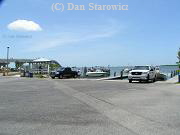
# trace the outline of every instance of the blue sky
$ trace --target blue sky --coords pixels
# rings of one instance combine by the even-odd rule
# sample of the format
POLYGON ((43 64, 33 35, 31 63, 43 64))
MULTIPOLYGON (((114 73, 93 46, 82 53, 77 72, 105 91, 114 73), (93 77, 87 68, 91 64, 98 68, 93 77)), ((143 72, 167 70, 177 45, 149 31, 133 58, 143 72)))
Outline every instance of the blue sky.
POLYGON ((147 1, 143 0, 45 0, 5 0, 0 7, 0 19, 1 17, 0 26, 0 57, 6 57, 6 46, 10 46, 10 57, 17 58, 33 58, 44 57, 57 60, 64 66, 91 66, 98 65, 105 66, 109 65, 114 66, 135 65, 154 64, 152 65, 169 64, 173 64, 177 61, 176 54, 180 45, 180 1, 176 0, 151 0, 147 1), (87 5, 88 3, 107 4, 120 4, 129 5, 129 11, 91 11, 87 10, 83 11, 76 11, 52 12, 51 7, 52 3, 64 3, 62 4, 70 3, 87 5), (32 21, 39 25, 42 29, 41 31, 17 31, 8 29, 8 25, 17 20, 25 20, 32 21), (27 36, 22 38, 16 36, 27 36))

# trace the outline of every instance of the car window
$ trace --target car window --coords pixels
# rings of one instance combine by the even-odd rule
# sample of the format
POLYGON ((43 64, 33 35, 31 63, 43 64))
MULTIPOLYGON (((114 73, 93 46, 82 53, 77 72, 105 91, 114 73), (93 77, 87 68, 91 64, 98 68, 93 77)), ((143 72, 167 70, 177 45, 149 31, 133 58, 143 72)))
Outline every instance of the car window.
POLYGON ((65 68, 65 71, 71 71, 71 68, 65 68))
POLYGON ((57 71, 62 71, 66 68, 58 68, 57 71))
POLYGON ((154 68, 151 68, 151 71, 154 71, 154 68))
POLYGON ((149 66, 136 66, 132 69, 135 70, 149 70, 149 66))

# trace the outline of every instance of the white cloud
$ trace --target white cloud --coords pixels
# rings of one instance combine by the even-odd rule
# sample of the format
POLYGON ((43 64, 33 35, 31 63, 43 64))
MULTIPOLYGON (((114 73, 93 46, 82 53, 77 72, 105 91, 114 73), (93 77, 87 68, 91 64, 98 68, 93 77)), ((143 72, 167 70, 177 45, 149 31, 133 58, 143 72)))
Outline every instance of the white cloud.
POLYGON ((7 25, 9 26, 7 26, 9 30, 22 31, 41 31, 42 29, 39 24, 36 23, 32 21, 24 20, 17 20, 9 24, 7 25))

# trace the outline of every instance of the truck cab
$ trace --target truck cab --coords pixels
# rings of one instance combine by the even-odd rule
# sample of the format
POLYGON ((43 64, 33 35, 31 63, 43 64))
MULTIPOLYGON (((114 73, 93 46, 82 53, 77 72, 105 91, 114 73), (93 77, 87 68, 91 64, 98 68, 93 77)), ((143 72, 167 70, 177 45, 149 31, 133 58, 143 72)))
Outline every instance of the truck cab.
POLYGON ((63 79, 64 77, 69 78, 71 77, 76 78, 78 77, 78 72, 76 71, 71 71, 73 70, 69 67, 65 67, 67 68, 60 68, 55 71, 52 71, 50 75, 52 79, 56 78, 57 76, 59 79, 63 79))
POLYGON ((151 66, 136 66, 129 72, 128 77, 129 83, 132 83, 132 81, 140 81, 138 82, 144 81, 149 82, 149 80, 152 80, 154 82, 156 81, 157 73, 155 67, 151 66))

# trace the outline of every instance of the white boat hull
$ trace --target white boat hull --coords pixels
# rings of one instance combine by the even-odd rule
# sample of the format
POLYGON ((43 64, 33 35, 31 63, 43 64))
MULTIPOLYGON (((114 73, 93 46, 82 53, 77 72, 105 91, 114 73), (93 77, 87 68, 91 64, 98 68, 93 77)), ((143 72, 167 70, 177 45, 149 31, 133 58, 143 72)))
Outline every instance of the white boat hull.
POLYGON ((107 73, 105 72, 88 72, 87 71, 86 76, 93 77, 97 77, 106 76, 107 73))

